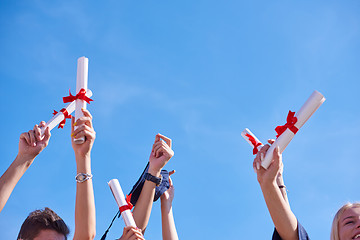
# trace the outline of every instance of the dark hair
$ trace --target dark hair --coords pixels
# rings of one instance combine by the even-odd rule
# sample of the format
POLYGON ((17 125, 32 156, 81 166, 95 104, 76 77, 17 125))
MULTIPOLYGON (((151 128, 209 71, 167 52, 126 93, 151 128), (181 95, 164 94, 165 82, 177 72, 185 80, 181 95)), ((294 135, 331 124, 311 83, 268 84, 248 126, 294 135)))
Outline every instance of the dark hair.
POLYGON ((51 209, 46 207, 45 209, 40 210, 36 210, 30 213, 28 217, 25 220, 22 225, 19 233, 17 239, 30 240, 34 239, 40 232, 42 230, 53 230, 59 233, 64 235, 66 240, 69 233, 69 228, 61 218, 51 209))

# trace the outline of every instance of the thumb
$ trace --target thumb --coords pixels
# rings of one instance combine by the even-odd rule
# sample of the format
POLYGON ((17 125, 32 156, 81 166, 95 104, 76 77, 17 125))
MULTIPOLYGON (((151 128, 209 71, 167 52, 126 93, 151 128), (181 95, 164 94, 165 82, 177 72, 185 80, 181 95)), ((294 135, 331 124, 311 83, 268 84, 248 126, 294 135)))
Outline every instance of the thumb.
POLYGON ((170 176, 176 172, 177 171, 173 170, 169 172, 169 176, 170 176))
POLYGON ((274 158, 274 163, 278 166, 280 166, 281 162, 281 155, 279 146, 277 146, 274 150, 274 156, 273 154, 274 158))

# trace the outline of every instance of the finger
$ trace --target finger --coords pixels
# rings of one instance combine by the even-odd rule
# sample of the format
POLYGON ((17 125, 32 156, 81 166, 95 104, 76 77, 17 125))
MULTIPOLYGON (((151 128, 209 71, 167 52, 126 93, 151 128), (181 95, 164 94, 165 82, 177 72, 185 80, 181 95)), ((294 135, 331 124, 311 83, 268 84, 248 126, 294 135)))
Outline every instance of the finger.
POLYGON ((154 139, 156 140, 155 141, 152 147, 152 152, 155 152, 155 150, 154 150, 157 146, 162 145, 162 140, 161 142, 159 137, 159 140, 154 139))
POLYGON ((170 187, 174 185, 173 184, 171 177, 169 175, 169 185, 170 187))
POLYGON ((39 125, 41 127, 46 127, 46 125, 45 121, 41 121, 39 125))
POLYGON ((51 136, 50 129, 49 127, 46 127, 44 134, 44 136, 42 142, 43 140, 46 144, 47 145, 49 140, 51 136))
POLYGON ((165 148, 164 146, 161 146, 159 147, 155 149, 154 148, 155 157, 157 158, 163 155, 163 154, 165 151, 166 153, 165 148))
POLYGON ((76 130, 75 129, 72 135, 74 137, 80 133, 82 131, 87 131, 94 132, 93 128, 90 127, 84 124, 79 126, 78 126, 76 130))
POLYGON ((258 164, 256 163, 261 162, 260 155, 261 157, 260 153, 262 152, 259 151, 256 156, 253 163, 253 168, 259 170, 258 168, 258 164))
POLYGON ((281 162, 281 155, 279 146, 277 146, 274 150, 274 162, 278 165, 280 166, 281 162))
POLYGON ((33 131, 34 129, 34 134, 36 141, 41 141, 42 140, 41 137, 41 131, 38 125, 35 125, 33 131))
POLYGON ((169 172, 169 176, 170 176, 176 172, 177 171, 173 170, 169 172))
POLYGON ((273 139, 269 139, 267 140, 269 144, 272 144, 276 141, 273 139))
POLYGON ((20 139, 25 139, 26 143, 29 145, 31 145, 31 142, 30 137, 28 132, 25 132, 20 135, 20 139))
POLYGON ((160 140, 160 136, 159 135, 161 134, 157 134, 155 137, 155 139, 154 143, 158 142, 160 140))
POLYGON ((125 239, 131 239, 131 237, 135 236, 136 232, 136 229, 135 228, 131 226, 131 227, 128 231, 126 235, 127 238, 125 239))
POLYGON ((36 146, 36 141, 34 133, 34 130, 31 130, 27 133, 29 133, 30 139, 30 145, 32 146, 36 146))
POLYGON ((95 139, 95 132, 90 131, 86 130, 84 130, 82 131, 77 134, 73 136, 73 139, 77 139, 83 137, 83 136, 86 137, 87 140, 91 140, 95 139))
POLYGON ((79 126, 84 124, 87 125, 92 128, 92 119, 89 117, 80 117, 82 118, 77 119, 75 123, 74 122, 74 126, 79 126))
POLYGON ((72 115, 71 120, 71 136, 73 136, 74 128, 75 119, 72 115))
POLYGON ((263 146, 258 153, 260 155, 262 153, 266 154, 267 150, 271 147, 269 146, 271 145, 267 144, 263 146))
POLYGON ((163 139, 170 148, 172 147, 172 140, 169 138, 159 133, 160 134, 158 134, 161 139, 163 139))
POLYGON ((86 109, 83 108, 81 109, 84 115, 85 116, 90 118, 91 120, 93 118, 89 111, 86 109))
POLYGON ((123 237, 127 237, 128 239, 129 235, 129 231, 131 230, 132 226, 126 226, 128 227, 124 227, 123 232, 122 238, 123 237))
POLYGON ((159 153, 159 149, 163 148, 164 149, 165 148, 165 144, 160 141, 161 142, 156 142, 158 143, 154 144, 153 151, 154 152, 156 157, 157 157, 157 154, 155 153, 159 153))

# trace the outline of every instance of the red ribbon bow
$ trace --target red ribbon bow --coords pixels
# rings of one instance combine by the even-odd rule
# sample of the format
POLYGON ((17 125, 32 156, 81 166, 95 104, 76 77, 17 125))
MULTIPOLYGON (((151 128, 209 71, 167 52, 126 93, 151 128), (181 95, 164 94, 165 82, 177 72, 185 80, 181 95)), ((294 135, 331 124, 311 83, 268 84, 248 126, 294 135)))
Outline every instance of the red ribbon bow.
MULTIPOLYGON (((65 108, 61 109, 60 112, 62 112, 64 116, 64 119, 59 123, 58 128, 63 128, 66 122, 66 119, 71 119, 71 114, 70 116, 65 108)), ((54 109, 53 115, 57 115, 55 114, 59 113, 55 110, 54 109)))
POLYGON ((69 96, 63 97, 63 102, 66 103, 71 102, 78 99, 86 101, 89 105, 91 100, 92 101, 94 101, 86 96, 86 90, 82 88, 74 97, 71 93, 69 89, 69 96))
POLYGON ((247 133, 244 135, 246 136, 250 139, 249 140, 252 144, 254 146, 253 151, 253 155, 257 154, 258 152, 258 151, 257 147, 263 144, 260 143, 262 142, 257 142, 253 136, 247 133))
POLYGON ((296 134, 299 129, 294 125, 297 121, 297 117, 293 116, 295 115, 295 112, 293 112, 289 111, 287 118, 287 121, 285 125, 281 126, 277 126, 275 129, 275 130, 277 133, 276 139, 277 138, 288 128, 295 134, 296 134))
POLYGON ((126 210, 130 210, 134 207, 133 206, 130 201, 131 197, 131 193, 130 195, 127 195, 126 198, 127 205, 124 205, 119 208, 120 212, 121 213, 126 210))

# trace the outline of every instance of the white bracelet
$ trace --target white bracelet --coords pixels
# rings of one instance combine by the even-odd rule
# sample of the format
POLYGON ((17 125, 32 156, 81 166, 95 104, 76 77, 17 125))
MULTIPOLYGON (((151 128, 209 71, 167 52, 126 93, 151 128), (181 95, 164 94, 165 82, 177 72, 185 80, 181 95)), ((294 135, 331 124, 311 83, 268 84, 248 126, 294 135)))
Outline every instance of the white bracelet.
POLYGON ((92 179, 93 175, 92 174, 82 173, 78 173, 75 178, 78 183, 81 183, 87 181, 87 180, 92 179))

